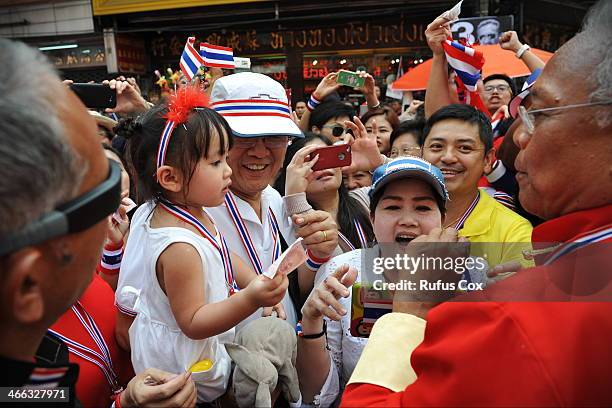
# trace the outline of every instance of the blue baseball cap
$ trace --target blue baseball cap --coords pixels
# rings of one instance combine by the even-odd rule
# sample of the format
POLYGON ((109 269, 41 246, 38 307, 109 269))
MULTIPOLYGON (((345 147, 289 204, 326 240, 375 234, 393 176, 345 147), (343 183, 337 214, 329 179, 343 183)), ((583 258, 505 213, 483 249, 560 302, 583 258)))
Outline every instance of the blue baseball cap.
POLYGON ((444 205, 448 199, 448 192, 445 186, 443 175, 439 169, 427 161, 416 157, 401 157, 393 160, 379 167, 374 171, 372 179, 372 186, 369 193, 371 199, 389 183, 395 180, 409 178, 413 178, 421 180, 429 184, 438 195, 444 205))

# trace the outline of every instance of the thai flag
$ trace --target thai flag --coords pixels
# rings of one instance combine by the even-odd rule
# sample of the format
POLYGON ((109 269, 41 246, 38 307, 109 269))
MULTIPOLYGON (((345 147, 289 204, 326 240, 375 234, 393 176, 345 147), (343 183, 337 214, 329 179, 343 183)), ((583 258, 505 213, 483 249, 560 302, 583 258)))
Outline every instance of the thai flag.
POLYGON ((481 71, 485 61, 482 52, 478 51, 471 47, 449 39, 442 43, 448 63, 454 70, 457 74, 459 86, 465 88, 467 92, 467 103, 482 111, 488 116, 491 116, 481 100, 477 90, 477 83, 481 76, 481 71))
POLYGON ((232 48, 224 47, 210 44, 206 43, 200 43, 200 54, 203 60, 203 64, 208 67, 214 67, 231 69, 235 69, 235 63, 233 57, 233 52, 232 48))
POLYGON ((278 116, 288 118, 290 118, 290 110, 288 104, 277 100, 267 100, 263 99, 259 100, 255 99, 250 99, 246 100, 226 100, 213 103, 210 107, 223 116, 278 116))
POLYGON ((504 120, 505 116, 503 111, 499 111, 495 113, 491 119, 491 126, 494 132, 494 139, 498 137, 502 136, 499 132, 497 128, 500 123, 504 120))
POLYGON ((195 37, 189 37, 187 41, 179 63, 181 70, 190 82, 196 74, 200 66, 204 64, 204 60, 203 59, 194 47, 195 37))

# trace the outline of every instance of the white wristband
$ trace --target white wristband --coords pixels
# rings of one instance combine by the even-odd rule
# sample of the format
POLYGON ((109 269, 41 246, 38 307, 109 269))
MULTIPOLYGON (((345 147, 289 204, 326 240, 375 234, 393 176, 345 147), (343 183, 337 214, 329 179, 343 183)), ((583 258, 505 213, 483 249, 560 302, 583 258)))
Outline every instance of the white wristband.
POLYGON ((524 53, 526 51, 530 49, 531 47, 527 44, 523 44, 516 53, 516 57, 520 59, 524 53))

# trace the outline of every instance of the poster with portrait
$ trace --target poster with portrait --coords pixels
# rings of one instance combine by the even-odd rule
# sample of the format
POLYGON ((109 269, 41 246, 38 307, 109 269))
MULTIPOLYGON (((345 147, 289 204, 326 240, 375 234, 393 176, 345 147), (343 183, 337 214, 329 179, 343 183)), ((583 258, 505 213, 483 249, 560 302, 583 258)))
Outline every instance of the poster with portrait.
POLYGON ((498 44, 501 33, 514 29, 514 18, 511 14, 507 16, 493 16, 466 18, 462 18, 451 24, 451 28, 453 39, 465 38, 469 43, 473 44, 477 43, 483 45, 498 44))

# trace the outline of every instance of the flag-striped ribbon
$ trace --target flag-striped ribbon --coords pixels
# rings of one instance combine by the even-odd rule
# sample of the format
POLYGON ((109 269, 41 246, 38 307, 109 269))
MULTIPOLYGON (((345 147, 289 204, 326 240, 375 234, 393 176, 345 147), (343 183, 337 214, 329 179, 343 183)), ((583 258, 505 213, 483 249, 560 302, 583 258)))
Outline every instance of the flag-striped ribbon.
POLYGON ((35 367, 31 373, 27 383, 28 387, 48 389, 57 387, 68 371, 70 367, 64 366, 66 367, 35 367))
POLYGON ((480 192, 479 192, 466 211, 457 222, 455 228, 458 231, 463 228, 464 225, 467 219, 471 214, 480 200, 480 192))
POLYGON ((95 322, 91 316, 85 309, 81 303, 78 301, 70 308, 86 330, 97 346, 100 352, 96 351, 69 338, 56 331, 50 329, 48 330, 67 344, 68 351, 98 366, 103 373, 113 393, 117 394, 121 392, 122 388, 119 383, 118 378, 113 365, 109 349, 103 336, 95 322))
POLYGON ((543 265, 548 265, 563 256, 594 243, 601 242, 612 239, 612 224, 608 224, 608 225, 580 234, 570 242, 561 245, 553 251, 543 265))
MULTIPOLYGON (((218 237, 218 241, 212 233, 194 216, 185 209, 181 208, 166 200, 160 200, 159 205, 165 210, 172 215, 195 228, 204 238, 208 240, 211 244, 219 253, 221 257, 224 269, 226 284, 230 296, 239 289, 235 280, 229 251, 225 239, 214 225, 216 236, 218 237)), ((212 217, 207 214, 212 221, 212 217)))
POLYGON ((288 104, 279 100, 263 99, 242 99, 240 100, 225 100, 212 103, 210 107, 223 116, 260 116, 258 117, 272 116, 290 118, 290 108, 288 104))
POLYGON ((157 164, 157 169, 164 165, 166 155, 169 143, 172 133, 176 126, 176 122, 169 120, 166 124, 162 133, 162 137, 161 137, 158 149, 156 162, 157 164))
MULTIPOLYGON (((262 274, 264 270, 262 262, 258 255, 248 229, 244 222, 232 193, 230 192, 225 195, 225 202, 227 210, 239 235, 253 267, 257 274, 262 274)), ((274 249, 272 263, 281 255, 280 230, 276 218, 270 206, 268 209, 268 214, 270 229, 274 242, 274 249)))
MULTIPOLYGON (((368 245, 366 237, 362 227, 359 221, 354 220, 354 224, 359 238, 361 248, 366 249, 368 245)), ((338 231, 338 236, 346 245, 351 251, 356 249, 350 240, 340 231, 338 231)))
POLYGON ((478 81, 481 77, 481 71, 485 61, 482 52, 475 49, 466 44, 455 41, 449 38, 442 43, 446 56, 447 62, 456 73, 458 81, 458 88, 465 88, 467 96, 466 102, 470 105, 480 110, 490 118, 490 114, 484 105, 477 90, 477 85, 478 81))

